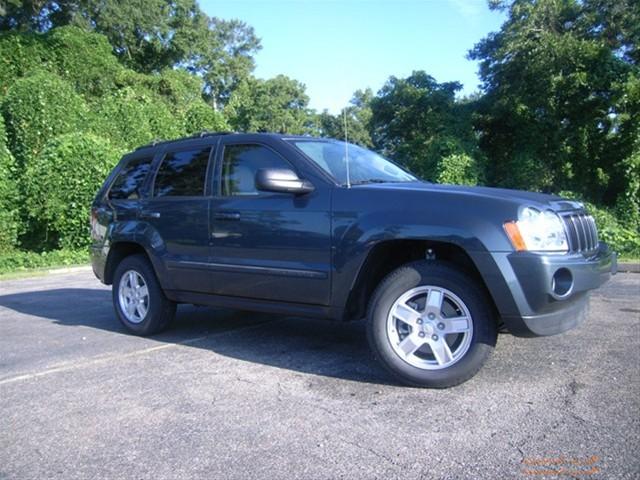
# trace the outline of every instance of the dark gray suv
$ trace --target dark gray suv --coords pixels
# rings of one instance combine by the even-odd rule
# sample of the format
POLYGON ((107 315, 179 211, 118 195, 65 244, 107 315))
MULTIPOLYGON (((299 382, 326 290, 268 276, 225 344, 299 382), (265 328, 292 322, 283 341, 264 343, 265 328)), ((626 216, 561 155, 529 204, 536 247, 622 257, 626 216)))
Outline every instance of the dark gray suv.
POLYGON ((585 317, 589 291, 604 283, 616 269, 616 256, 599 239, 594 221, 579 202, 543 194, 487 188, 437 185, 424 182, 385 158, 360 147, 335 140, 268 134, 208 134, 144 146, 125 156, 104 183, 92 206, 92 256, 94 272, 104 284, 113 284, 113 300, 117 317, 133 334, 150 335, 164 329, 173 319, 177 303, 190 303, 346 321, 367 318, 369 344, 380 363, 404 383, 417 386, 446 387, 466 381, 478 371, 493 350, 500 327, 520 336, 553 335, 574 327, 585 317))

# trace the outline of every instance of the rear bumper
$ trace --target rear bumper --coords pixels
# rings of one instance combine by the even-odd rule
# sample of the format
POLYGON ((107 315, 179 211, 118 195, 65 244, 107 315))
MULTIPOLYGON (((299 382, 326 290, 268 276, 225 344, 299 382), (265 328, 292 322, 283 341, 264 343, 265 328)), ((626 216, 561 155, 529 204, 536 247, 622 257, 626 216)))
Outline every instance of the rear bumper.
POLYGON ((513 312, 502 312, 502 318, 506 327, 516 336, 541 336, 559 334, 577 326, 585 319, 589 304, 589 292, 605 283, 617 270, 617 256, 602 242, 596 254, 588 258, 580 254, 572 255, 545 255, 523 252, 508 253, 498 260, 516 307, 513 312))
POLYGON ((95 275, 102 283, 105 283, 105 271, 107 254, 105 252, 103 247, 93 246, 93 244, 90 248, 90 253, 92 268, 95 275))

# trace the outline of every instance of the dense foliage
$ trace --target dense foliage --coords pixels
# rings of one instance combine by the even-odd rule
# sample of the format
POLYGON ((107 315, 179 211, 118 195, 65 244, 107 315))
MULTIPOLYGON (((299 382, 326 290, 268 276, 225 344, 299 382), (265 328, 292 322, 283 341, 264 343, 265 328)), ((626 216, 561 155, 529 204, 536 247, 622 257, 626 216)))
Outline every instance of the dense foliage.
POLYGON ((264 80, 254 78, 243 81, 233 93, 225 110, 230 123, 235 130, 246 131, 289 133, 299 134, 304 133, 307 126, 308 114, 307 107, 309 99, 304 90, 304 85, 283 75, 279 75, 272 79, 264 80))
POLYGON ((490 7, 507 11, 507 22, 472 48, 470 58, 479 61, 483 90, 469 98, 461 98, 459 82, 440 83, 426 72, 416 71, 406 78, 390 77, 380 91, 356 90, 350 103, 338 114, 310 111, 304 84, 283 75, 264 80, 253 77, 254 55, 261 45, 252 28, 237 20, 223 20, 207 16, 194 0, 139 0, 135 2, 75 0, 9 0, 0 4, 0 265, 45 265, 58 259, 68 264, 87 243, 88 204, 109 170, 123 152, 155 139, 174 138, 207 130, 271 131, 345 138, 388 155, 425 178, 442 183, 479 184, 552 192, 585 199, 600 225, 601 237, 627 256, 640 256, 640 3, 633 0, 490 0, 490 7), (71 254, 44 253, 62 248, 71 254))
POLYGON ((236 20, 228 21, 207 16, 200 8, 195 0, 138 0, 134 2, 115 0, 103 0, 99 2, 92 0, 8 0, 0 17, 0 30, 24 32, 45 32, 54 27, 73 25, 83 29, 103 34, 117 57, 122 63, 136 71, 146 73, 158 72, 168 68, 179 68, 199 75, 204 81, 205 92, 208 98, 214 102, 224 103, 235 86, 249 75, 254 67, 253 54, 261 48, 259 40, 250 26, 236 20))
POLYGON ((3 118, 0 115, 0 253, 15 246, 17 242, 17 238, 20 226, 19 211, 19 196, 16 177, 17 171, 14 159, 6 144, 6 135, 3 118))
POLYGON ((72 133, 56 137, 47 143, 41 155, 37 156, 26 169, 25 182, 26 209, 29 217, 35 224, 43 227, 45 236, 40 242, 64 248, 78 248, 86 244, 88 218, 90 201, 97 191, 96 184, 106 177, 122 154, 122 150, 116 148, 107 140, 89 133, 72 133))
MULTIPOLYGON (((481 158, 471 120, 471 111, 467 102, 456 101, 455 95, 462 87, 458 82, 439 83, 432 77, 419 70, 404 80, 392 76, 371 102, 372 117, 370 122, 373 140, 376 146, 388 155, 396 159, 424 178, 436 181, 442 160, 449 157, 456 158, 461 155, 469 157, 472 163, 480 162, 481 158)), ((473 177, 467 180, 477 180, 478 176, 476 172, 473 177)), ((477 171, 475 166, 468 171, 477 171)))
POLYGON ((45 269, 51 267, 56 267, 86 264, 88 260, 88 254, 86 249, 74 250, 63 249, 39 252, 19 250, 4 251, 0 251, 0 275, 24 271, 30 271, 36 269, 45 269))
POLYGON ((110 170, 124 152, 155 139, 174 138, 207 130, 230 129, 223 115, 205 101, 203 80, 187 72, 169 69, 150 74, 133 71, 120 63, 105 37, 73 26, 54 28, 43 34, 9 32, 0 34, 0 52, 8 67, 0 70, 0 250, 6 251, 17 246, 33 250, 80 247, 87 244, 87 223, 91 199, 110 170))

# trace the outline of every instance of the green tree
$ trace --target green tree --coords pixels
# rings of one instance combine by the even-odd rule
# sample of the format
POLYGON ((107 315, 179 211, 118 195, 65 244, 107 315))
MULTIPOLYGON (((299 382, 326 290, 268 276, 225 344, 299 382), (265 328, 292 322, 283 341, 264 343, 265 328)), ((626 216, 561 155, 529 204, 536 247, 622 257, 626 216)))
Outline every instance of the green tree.
POLYGON ((350 105, 346 107, 337 115, 332 115, 326 110, 318 115, 319 133, 324 136, 344 140, 345 136, 345 115, 346 117, 346 128, 348 141, 369 148, 373 147, 373 141, 372 141, 369 128, 372 115, 370 104, 373 97, 373 93, 370 88, 365 90, 357 90, 350 101, 350 105))
POLYGON ((476 185, 480 182, 481 176, 477 162, 474 158, 466 154, 453 154, 443 158, 439 161, 436 167, 437 175, 436 182, 446 184, 471 185, 476 185))
POLYGON ((189 135, 205 131, 227 131, 231 129, 222 114, 203 102, 197 102, 189 106, 184 115, 184 132, 189 135))
POLYGON ((417 71, 405 79, 391 77, 376 96, 370 102, 372 114, 370 122, 374 144, 387 155, 404 164, 417 174, 431 180, 436 180, 439 173, 439 165, 443 159, 452 155, 464 155, 474 158, 479 156, 475 134, 473 130, 471 113, 473 109, 471 103, 456 101, 455 94, 462 88, 458 82, 437 83, 434 78, 421 71, 417 71))
POLYGON ((0 29, 27 32, 44 32, 56 27, 73 25, 105 35, 115 54, 124 65, 143 73, 159 72, 167 68, 180 68, 199 75, 204 81, 205 92, 214 107, 225 104, 232 90, 254 70, 253 56, 261 47, 253 28, 238 20, 225 20, 207 16, 195 0, 134 0, 130 1, 112 0, 61 0, 57 1, 37 0, 9 0, 5 8, 5 14, 0 17, 0 29))
POLYGON ((613 204, 620 193, 628 188, 628 178, 624 178, 625 161, 631 154, 637 136, 639 103, 629 92, 638 77, 638 26, 640 22, 640 3, 629 0, 516 0, 511 2, 492 2, 492 7, 507 10, 508 17, 499 32, 491 34, 476 45, 470 53, 471 58, 479 61, 485 95, 480 104, 477 126, 481 132, 481 146, 491 160, 489 175, 491 183, 509 187, 556 191, 564 189, 574 190, 592 201, 613 204))
POLYGON ((253 28, 238 20, 224 20, 216 18, 209 18, 209 28, 204 44, 193 53, 183 64, 188 70, 201 76, 205 84, 205 93, 214 108, 218 110, 228 102, 231 94, 243 80, 248 79, 255 66, 253 56, 261 47, 259 39, 255 35, 253 28))
POLYGON ((271 79, 266 80, 250 78, 242 82, 231 96, 229 103, 225 109, 225 113, 230 124, 235 130, 242 131, 274 132, 298 134, 305 133, 308 127, 309 114, 307 107, 309 99, 305 92, 304 85, 283 75, 279 75, 271 79))

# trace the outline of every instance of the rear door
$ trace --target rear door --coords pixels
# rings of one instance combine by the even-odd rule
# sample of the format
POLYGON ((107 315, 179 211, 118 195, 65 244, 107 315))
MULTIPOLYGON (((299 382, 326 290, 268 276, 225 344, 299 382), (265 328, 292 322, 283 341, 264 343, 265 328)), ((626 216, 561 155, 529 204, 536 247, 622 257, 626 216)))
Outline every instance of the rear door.
POLYGON ((209 164, 214 148, 209 143, 178 148, 167 148, 155 173, 149 198, 141 202, 139 218, 148 225, 148 231, 144 233, 169 272, 171 288, 184 291, 205 292, 210 291, 210 279, 206 269, 209 261, 209 199, 207 189, 207 179, 209 164))
POLYGON ((212 289, 216 294, 269 300, 324 305, 329 304, 331 251, 330 238, 330 191, 318 184, 313 192, 298 196, 292 194, 258 191, 255 185, 255 175, 260 168, 277 168, 294 170, 299 176, 304 177, 291 158, 275 144, 242 141, 232 137, 222 138, 219 148, 214 196, 211 203, 212 273, 212 289))

